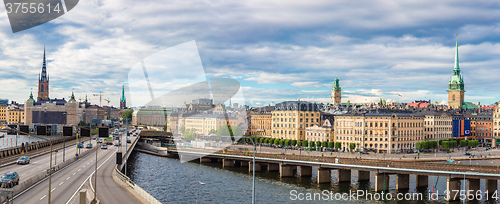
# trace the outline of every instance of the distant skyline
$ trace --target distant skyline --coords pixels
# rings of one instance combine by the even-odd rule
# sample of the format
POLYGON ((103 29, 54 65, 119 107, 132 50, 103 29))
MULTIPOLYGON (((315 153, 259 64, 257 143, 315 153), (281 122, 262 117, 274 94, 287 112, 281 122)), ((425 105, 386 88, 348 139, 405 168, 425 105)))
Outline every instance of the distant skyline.
MULTIPOLYGON (((128 71, 143 59, 157 52, 177 45, 195 40, 206 77, 228 77, 239 81, 247 106, 261 106, 288 100, 307 100, 329 103, 335 76, 339 77, 342 90, 342 102, 350 101, 354 103, 375 102, 381 98, 389 101, 410 102, 416 100, 429 100, 442 103, 447 101, 447 85, 453 69, 455 53, 455 37, 458 32, 460 66, 465 84, 465 101, 488 105, 500 100, 500 82, 497 78, 500 73, 500 3, 492 2, 448 1, 412 1, 396 2, 387 0, 359 2, 345 0, 331 1, 255 1, 233 2, 205 1, 149 1, 116 0, 98 1, 82 1, 68 13, 46 24, 13 34, 4 7, 0 8, 0 73, 3 82, 0 97, 23 103, 28 99, 31 88, 36 97, 38 75, 41 70, 44 44, 47 49, 47 71, 50 77, 50 98, 69 98, 73 89, 77 100, 88 95, 92 103, 99 104, 99 99, 92 94, 106 93, 103 98, 109 98, 113 106, 118 107, 122 84, 127 81, 128 71)), ((132 100, 127 92, 127 102, 132 100)))

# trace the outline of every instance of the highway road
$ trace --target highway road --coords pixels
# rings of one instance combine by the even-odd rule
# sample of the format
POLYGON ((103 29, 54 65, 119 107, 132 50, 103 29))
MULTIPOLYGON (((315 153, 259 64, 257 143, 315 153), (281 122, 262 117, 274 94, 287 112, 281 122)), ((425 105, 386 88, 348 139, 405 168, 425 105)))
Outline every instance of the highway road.
MULTIPOLYGON (((50 154, 48 153, 43 155, 32 158, 29 164, 23 165, 19 165, 15 164, 4 166, 0 168, 0 174, 2 175, 7 172, 18 172, 20 176, 20 182, 22 182, 41 172, 46 172, 49 168, 50 158, 50 154)), ((53 165, 59 164, 63 162, 63 153, 64 155, 65 161, 72 159, 74 159, 76 151, 76 144, 67 142, 66 144, 65 153, 64 153, 63 149, 59 149, 57 153, 54 151, 52 155, 53 157, 53 165)), ((90 151, 90 149, 80 148, 80 152, 82 153, 86 151, 90 151)), ((88 143, 88 138, 84 138, 85 145, 88 143)), ((18 155, 19 157, 23 155, 18 155)))
MULTIPOLYGON (((84 186, 92 185, 91 189, 95 188, 93 177, 95 166, 95 154, 92 153, 80 159, 71 165, 64 168, 52 175, 51 194, 51 203, 77 203, 78 195, 79 190, 84 186), (92 184, 89 183, 91 179, 92 184)), ((101 149, 99 144, 97 163, 98 167, 97 186, 97 195, 101 203, 140 203, 140 200, 135 197, 124 188, 112 180, 112 171, 116 162, 116 152, 120 147, 108 145, 108 149, 101 149)), ((45 179, 15 197, 14 203, 48 203, 49 180, 45 179)), ((125 147, 123 142, 122 151, 125 152, 125 147)), ((135 140, 135 137, 130 137, 131 141, 135 140)), ((92 195, 94 191, 89 191, 92 195)), ((124 138, 122 141, 125 142, 124 138)))

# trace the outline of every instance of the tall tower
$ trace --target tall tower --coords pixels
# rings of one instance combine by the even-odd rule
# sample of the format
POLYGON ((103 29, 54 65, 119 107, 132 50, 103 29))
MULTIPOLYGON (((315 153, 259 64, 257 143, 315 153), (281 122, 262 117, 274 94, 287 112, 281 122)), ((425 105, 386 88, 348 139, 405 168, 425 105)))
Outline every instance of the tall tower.
POLYGON ((47 75, 46 66, 45 47, 44 48, 43 63, 42 67, 42 71, 39 77, 38 88, 38 94, 37 101, 41 100, 42 99, 48 99, 49 97, 49 78, 47 75))
POLYGON ((339 80, 337 76, 334 82, 334 87, 332 88, 332 92, 331 96, 332 104, 335 105, 340 105, 341 103, 341 87, 339 85, 339 80))
POLYGON ((464 102, 464 94, 465 90, 464 87, 464 83, 462 75, 460 73, 459 63, 458 46, 458 40, 456 40, 455 61, 454 66, 453 73, 450 78, 449 82, 448 95, 448 104, 450 108, 461 108, 464 102))
POLYGON ((125 109, 126 107, 126 101, 125 97, 124 84, 122 87, 122 95, 120 101, 120 109, 125 109))

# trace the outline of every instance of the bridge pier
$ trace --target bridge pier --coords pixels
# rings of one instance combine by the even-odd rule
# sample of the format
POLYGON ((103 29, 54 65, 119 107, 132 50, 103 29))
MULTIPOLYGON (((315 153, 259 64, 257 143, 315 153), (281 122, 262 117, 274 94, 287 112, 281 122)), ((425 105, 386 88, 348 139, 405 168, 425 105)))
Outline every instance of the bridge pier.
POLYGON ((447 192, 449 192, 448 200, 446 201, 455 201, 460 199, 460 194, 461 187, 460 178, 447 178, 447 192))
POLYGON ((312 166, 300 166, 300 177, 311 176, 312 176, 312 166))
POLYGON ((428 176, 426 175, 416 175, 416 188, 427 187, 428 185, 428 176))
POLYGON ((385 191, 389 190, 389 175, 384 173, 375 173, 375 190, 376 192, 385 191))
POLYGON ((370 171, 364 171, 358 170, 358 182, 361 181, 369 181, 370 179, 370 171))
POLYGON ((211 159, 209 158, 204 157, 200 157, 200 163, 210 163, 211 161, 211 159))
POLYGON ((280 165, 278 164, 272 163, 268 163, 268 170, 269 172, 274 171, 279 171, 280 167, 280 165))
POLYGON ((496 190, 497 192, 498 186, 497 188, 498 184, 498 181, 496 180, 485 179, 485 191, 487 192, 488 196, 491 196, 496 190))
POLYGON ((234 160, 227 159, 223 159, 222 161, 223 167, 234 167, 234 160))
POLYGON ((318 184, 325 183, 330 183, 331 181, 331 170, 329 169, 319 167, 317 171, 318 171, 318 176, 317 180, 318 184))
POLYGON ((249 162, 245 161, 239 161, 241 167, 248 167, 249 165, 249 163, 252 163, 250 165, 253 165, 253 161, 249 162))
POLYGON ((339 184, 341 182, 351 182, 351 170, 347 169, 338 169, 338 180, 339 184))
MULTIPOLYGON (((261 169, 261 164, 256 162, 255 165, 255 172, 260 172, 262 168, 261 169)), ((249 161, 251 162, 248 162, 249 172, 252 172, 253 170, 253 161, 249 161)))
POLYGON ((478 191, 481 193, 480 190, 480 179, 468 179, 467 186, 467 197, 468 199, 470 194, 471 196, 471 193, 473 198, 477 197, 475 196, 478 191))
POLYGON ((292 177, 294 175, 293 172, 293 166, 280 164, 279 167, 280 176, 281 178, 284 177, 292 177))
POLYGON ((397 174, 397 178, 396 189, 400 190, 401 189, 409 189, 409 185, 410 181, 409 174, 397 174))

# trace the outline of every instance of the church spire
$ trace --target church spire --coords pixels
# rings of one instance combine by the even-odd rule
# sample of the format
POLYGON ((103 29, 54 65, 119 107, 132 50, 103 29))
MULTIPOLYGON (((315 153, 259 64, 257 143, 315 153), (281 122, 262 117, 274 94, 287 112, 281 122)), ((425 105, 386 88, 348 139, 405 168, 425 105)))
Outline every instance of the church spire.
MULTIPOLYGON (((455 57, 454 70, 456 70, 460 71, 459 64, 458 46, 458 37, 456 37, 456 44, 455 57)), ((457 75, 460 75, 460 73, 459 71, 457 75)))
POLYGON ((39 80, 42 82, 44 82, 48 81, 46 69, 46 58, 45 45, 44 48, 43 62, 42 67, 42 72, 39 80))
POLYGON ((126 102, 125 93, 124 89, 124 85, 122 85, 122 95, 120 101, 121 102, 126 102))

